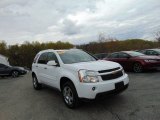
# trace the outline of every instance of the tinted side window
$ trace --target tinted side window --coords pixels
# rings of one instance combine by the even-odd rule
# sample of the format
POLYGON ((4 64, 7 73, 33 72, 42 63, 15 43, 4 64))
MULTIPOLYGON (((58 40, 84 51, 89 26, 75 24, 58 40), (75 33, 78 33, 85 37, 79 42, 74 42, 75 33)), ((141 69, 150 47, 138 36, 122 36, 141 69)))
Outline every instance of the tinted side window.
POLYGON ((41 64, 47 64, 47 53, 42 53, 38 60, 38 63, 41 64))
POLYGON ((119 53, 119 58, 128 58, 130 56, 128 54, 124 53, 119 53))
POLYGON ((157 55, 157 52, 156 52, 152 50, 149 50, 145 53, 148 55, 157 55))
POLYGON ((142 51, 137 51, 144 54, 146 54, 146 51, 144 50, 140 50, 142 51))
POLYGON ((47 62, 53 60, 55 60, 56 63, 58 63, 58 60, 56 55, 54 55, 56 54, 52 52, 48 52, 48 55, 47 62))
POLYGON ((118 58, 118 53, 114 53, 110 55, 109 58, 118 58))
POLYGON ((102 59, 107 57, 108 55, 109 54, 105 54, 105 53, 101 55, 101 57, 102 59))
POLYGON ((38 53, 35 57, 33 62, 36 63, 37 60, 39 56, 39 55, 38 53))

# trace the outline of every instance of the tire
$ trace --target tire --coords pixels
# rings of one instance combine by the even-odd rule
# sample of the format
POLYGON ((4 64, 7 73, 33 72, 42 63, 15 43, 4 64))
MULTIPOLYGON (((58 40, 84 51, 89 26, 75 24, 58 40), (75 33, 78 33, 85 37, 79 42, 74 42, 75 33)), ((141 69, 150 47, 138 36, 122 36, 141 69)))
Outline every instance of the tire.
POLYGON ((67 107, 72 109, 78 107, 79 103, 80 103, 79 100, 77 93, 77 92, 73 83, 69 81, 65 83, 62 87, 62 95, 64 102, 67 107))
POLYGON ((33 88, 36 90, 39 90, 43 87, 42 86, 38 81, 36 76, 34 75, 33 74, 32 80, 33 84, 33 88))
POLYGON ((19 72, 17 71, 12 71, 11 74, 12 77, 15 78, 19 76, 19 72))
POLYGON ((135 63, 133 66, 133 71, 136 73, 141 73, 143 71, 143 67, 141 63, 135 63))

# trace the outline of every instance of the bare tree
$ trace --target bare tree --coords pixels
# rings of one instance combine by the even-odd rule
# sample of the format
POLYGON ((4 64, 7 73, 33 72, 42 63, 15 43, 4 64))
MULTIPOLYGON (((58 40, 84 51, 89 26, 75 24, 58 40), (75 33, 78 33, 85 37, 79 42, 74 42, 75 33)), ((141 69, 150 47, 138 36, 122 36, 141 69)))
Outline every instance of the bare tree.
POLYGON ((159 31, 155 33, 155 38, 160 44, 160 31, 159 31))
POLYGON ((109 35, 106 36, 104 33, 100 33, 98 37, 98 40, 100 43, 105 42, 113 41, 118 40, 116 38, 109 35))
POLYGON ((99 49, 99 52, 103 53, 104 52, 108 52, 107 47, 106 47, 108 43, 108 42, 112 41, 116 41, 117 39, 113 37, 112 37, 109 35, 105 35, 104 33, 100 33, 98 37, 99 46, 101 46, 97 49, 99 49))
POLYGON ((101 42, 105 42, 106 36, 105 37, 104 33, 100 33, 98 37, 98 41, 101 43, 101 42))

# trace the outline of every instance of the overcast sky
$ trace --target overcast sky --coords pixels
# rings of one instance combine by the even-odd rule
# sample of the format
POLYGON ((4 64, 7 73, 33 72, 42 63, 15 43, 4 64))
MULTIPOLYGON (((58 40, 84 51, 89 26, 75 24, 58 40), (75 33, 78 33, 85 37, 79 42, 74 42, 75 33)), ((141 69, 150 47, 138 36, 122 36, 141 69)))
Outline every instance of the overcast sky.
POLYGON ((42 42, 53 41, 68 41, 74 44, 79 44, 86 43, 90 41, 97 40, 100 33, 102 33, 108 36, 114 37, 118 39, 138 38, 153 39, 153 33, 160 30, 160 0, 0 0, 0 40, 5 40, 9 44, 23 43, 25 41, 38 41, 42 42))

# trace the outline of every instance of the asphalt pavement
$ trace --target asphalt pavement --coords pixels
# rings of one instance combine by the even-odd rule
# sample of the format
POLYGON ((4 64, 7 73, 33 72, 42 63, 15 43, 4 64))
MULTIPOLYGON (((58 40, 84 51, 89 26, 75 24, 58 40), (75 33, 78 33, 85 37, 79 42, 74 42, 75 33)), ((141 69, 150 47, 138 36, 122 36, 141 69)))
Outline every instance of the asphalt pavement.
POLYGON ((0 120, 160 120, 160 71, 155 71, 153 72, 141 73, 135 74, 137 73, 129 73, 130 83, 129 88, 125 91, 119 95, 105 98, 106 99, 97 100, 95 101, 82 103, 80 107, 76 109, 68 109, 64 104, 60 92, 50 88, 45 87, 39 91, 34 90, 32 84, 31 73, 28 73, 27 75, 16 78, 12 78, 8 77, 4 78, 0 78, 0 120))

